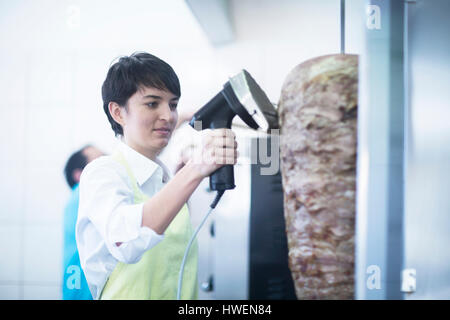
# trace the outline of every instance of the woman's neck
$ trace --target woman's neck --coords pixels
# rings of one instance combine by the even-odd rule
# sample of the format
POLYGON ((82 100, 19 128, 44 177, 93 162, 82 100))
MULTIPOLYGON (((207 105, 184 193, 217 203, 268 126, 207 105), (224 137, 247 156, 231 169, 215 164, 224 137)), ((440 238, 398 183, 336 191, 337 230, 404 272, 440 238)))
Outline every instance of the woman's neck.
POLYGON ((126 144, 131 148, 148 158, 154 162, 160 152, 160 150, 153 150, 145 148, 144 148, 130 140, 125 137, 122 137, 122 142, 126 144))

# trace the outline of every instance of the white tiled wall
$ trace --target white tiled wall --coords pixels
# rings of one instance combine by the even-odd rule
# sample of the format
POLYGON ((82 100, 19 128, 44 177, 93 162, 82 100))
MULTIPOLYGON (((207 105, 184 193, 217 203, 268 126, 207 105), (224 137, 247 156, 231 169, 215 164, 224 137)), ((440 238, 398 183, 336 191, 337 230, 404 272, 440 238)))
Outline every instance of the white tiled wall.
POLYGON ((34 285, 23 285, 23 299, 30 300, 50 300, 61 299, 61 290, 59 285, 36 284, 34 285))
POLYGON ((0 2, 0 108, 1 112, 0 137, 1 148, 0 171, 0 299, 61 299, 62 217, 64 206, 69 194, 62 172, 65 161, 71 153, 87 143, 93 143, 109 153, 116 142, 102 109, 100 87, 111 61, 117 56, 143 50, 159 56, 171 64, 179 76, 182 87, 182 97, 179 108, 193 110, 202 106, 219 91, 229 77, 243 68, 247 69, 265 90, 272 101, 277 103, 284 77, 296 65, 313 56, 338 52, 338 0, 279 0, 236 0, 230 1, 232 20, 236 35, 236 43, 212 49, 183 0, 159 1, 155 0, 111 1, 101 0, 93 1, 77 0, 70 1, 50 0, 44 1, 0 2), (80 7, 80 24, 78 29, 69 29, 67 23, 67 9, 70 4, 80 7))
POLYGON ((20 282, 22 280, 23 270, 23 226, 19 225, 9 225, 3 224, 0 228, 0 244, 1 242, 0 251, 0 284, 12 284, 20 282))
POLYGON ((17 300, 22 299, 23 295, 22 293, 21 295, 21 291, 23 291, 23 287, 20 285, 10 285, 4 284, 6 285, 0 285, 0 300, 17 300))

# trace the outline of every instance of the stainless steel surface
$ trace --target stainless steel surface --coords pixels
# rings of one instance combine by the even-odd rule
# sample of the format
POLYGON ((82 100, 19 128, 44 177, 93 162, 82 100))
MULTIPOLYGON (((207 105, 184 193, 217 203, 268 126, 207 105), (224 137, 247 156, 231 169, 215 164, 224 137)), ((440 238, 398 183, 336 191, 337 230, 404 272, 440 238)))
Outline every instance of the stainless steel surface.
POLYGON ((214 279, 214 288, 213 295, 215 299, 248 299, 249 267, 249 239, 250 195, 251 175, 249 162, 246 151, 249 139, 237 134, 237 141, 241 152, 240 161, 235 166, 235 176, 236 188, 225 192, 221 201, 216 208, 215 219, 214 238, 212 238, 213 275, 214 279))
POLYGON ((271 129, 278 128, 278 118, 276 110, 265 93, 246 70, 242 70, 240 73, 230 78, 229 82, 235 94, 240 102, 258 125, 262 131, 267 132, 271 129))
MULTIPOLYGON (((255 131, 237 128, 235 131, 240 153, 238 161, 234 168, 236 188, 225 192, 222 198, 211 215, 210 219, 200 231, 198 236, 199 250, 199 299, 234 299, 243 300, 248 299, 249 267, 249 242, 250 196, 251 161, 250 156, 250 137, 255 135, 255 131), (211 230, 212 224, 214 231, 212 236, 211 230), (210 281, 213 289, 209 290, 210 281)), ((204 180, 191 197, 193 220, 194 228, 202 217, 207 212, 209 204, 213 201, 216 192, 208 192, 208 178, 204 180)))
POLYGON ((412 268, 416 270, 417 286, 415 292, 406 295, 406 299, 450 299, 450 251, 448 247, 450 240, 450 195, 450 43, 449 39, 450 21, 448 17, 450 12, 450 0, 418 0, 407 4, 408 31, 408 56, 407 71, 409 75, 407 119, 406 125, 405 180, 405 268, 412 268))
POLYGON ((356 247, 356 299, 399 299, 403 296, 400 292, 403 249, 402 221, 403 217, 403 87, 403 1, 372 0, 366 1, 366 5, 379 8, 381 21, 375 21, 379 29, 365 26, 365 47, 361 55, 358 112, 357 204, 356 247))

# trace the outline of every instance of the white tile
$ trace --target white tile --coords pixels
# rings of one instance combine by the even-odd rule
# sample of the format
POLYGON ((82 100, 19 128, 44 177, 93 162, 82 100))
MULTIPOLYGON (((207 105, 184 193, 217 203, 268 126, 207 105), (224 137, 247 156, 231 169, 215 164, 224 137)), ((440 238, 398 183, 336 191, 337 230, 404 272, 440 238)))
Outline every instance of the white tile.
POLYGON ((62 226, 58 225, 32 225, 24 227, 24 282, 31 282, 48 283, 56 285, 61 282, 62 268, 62 261, 63 233, 62 226))
POLYGON ((30 52, 15 50, 9 50, 6 48, 2 48, 2 52, 0 56, 0 67, 2 71, 0 73, 0 86, 2 89, 2 108, 6 108, 12 104, 24 104, 26 100, 28 79, 29 75, 29 60, 31 55, 30 52))
POLYGON ((25 204, 24 202, 25 198, 25 174, 23 166, 23 162, 15 161, 0 161, 0 175, 2 182, 2 186, 0 190, 0 204, 1 208, 0 213, 0 225, 9 224, 17 224, 21 222, 24 216, 25 204))
POLYGON ((21 299, 21 286, 17 285, 4 285, 0 283, 0 300, 17 300, 21 299))
POLYGON ((21 226, 13 225, 4 225, 4 224, 0 226, 0 282, 22 281, 22 245, 21 241, 22 231, 21 226))
POLYGON ((59 108, 66 108, 72 98, 73 84, 73 59, 70 52, 61 50, 47 51, 49 50, 37 50, 32 56, 30 63, 29 80, 29 95, 30 105, 40 105, 59 104, 59 108))
MULTIPOLYGON (((87 143, 95 143, 97 141, 104 141, 113 138, 114 134, 106 115, 104 112, 100 101, 97 103, 90 103, 88 109, 84 106, 76 106, 76 112, 73 117, 72 120, 76 129, 72 132, 72 140, 83 145, 87 143)), ((75 151, 72 148, 71 151, 75 151)))
POLYGON ((0 143, 2 150, 0 157, 0 161, 19 161, 23 159, 26 151, 25 144, 26 120, 26 107, 22 104, 7 104, 2 101, 0 108, 3 120, 0 129, 0 143))
POLYGON ((70 154, 71 148, 71 141, 72 131, 75 130, 73 123, 73 111, 57 104, 49 104, 45 105, 39 104, 30 105, 26 112, 26 131, 25 135, 26 157, 26 161, 32 163, 47 163, 59 160, 62 155, 70 154))
POLYGON ((25 173, 26 188, 25 199, 24 219, 27 224, 34 223, 61 223, 62 221, 65 204, 69 196, 70 192, 64 177, 62 167, 47 166, 39 163, 35 165, 28 164, 25 173))
POLYGON ((76 109, 83 107, 93 110, 99 109, 102 110, 102 105, 101 88, 102 84, 105 79, 109 64, 113 59, 113 57, 99 53, 92 54, 92 53, 81 53, 75 58, 77 64, 75 72, 73 74, 74 80, 75 93, 71 102, 76 106, 76 109))
POLYGON ((60 286, 55 285, 51 286, 39 285, 25 285, 23 289, 24 290, 24 294, 23 298, 26 300, 61 300, 62 295, 60 286))

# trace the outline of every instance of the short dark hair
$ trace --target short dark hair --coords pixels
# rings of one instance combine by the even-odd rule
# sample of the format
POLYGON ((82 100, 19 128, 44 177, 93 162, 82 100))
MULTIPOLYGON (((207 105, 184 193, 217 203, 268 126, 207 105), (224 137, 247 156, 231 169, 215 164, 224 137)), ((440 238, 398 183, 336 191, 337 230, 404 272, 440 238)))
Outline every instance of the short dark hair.
POLYGON ((181 95, 179 79, 171 66, 162 60, 155 56, 145 52, 137 52, 129 56, 120 57, 120 59, 110 67, 105 80, 102 86, 103 109, 107 116, 113 130, 116 136, 123 135, 123 129, 121 125, 114 121, 109 111, 108 106, 110 102, 116 102, 119 106, 127 108, 128 99, 142 87, 151 87, 163 90, 167 90, 178 97, 182 96, 181 95))
POLYGON ((66 163, 64 170, 64 174, 67 182, 71 189, 77 183, 73 178, 73 174, 74 170, 78 169, 83 170, 86 165, 87 165, 88 161, 87 157, 83 154, 83 151, 87 148, 91 146, 89 145, 88 145, 77 151, 71 155, 66 163))

